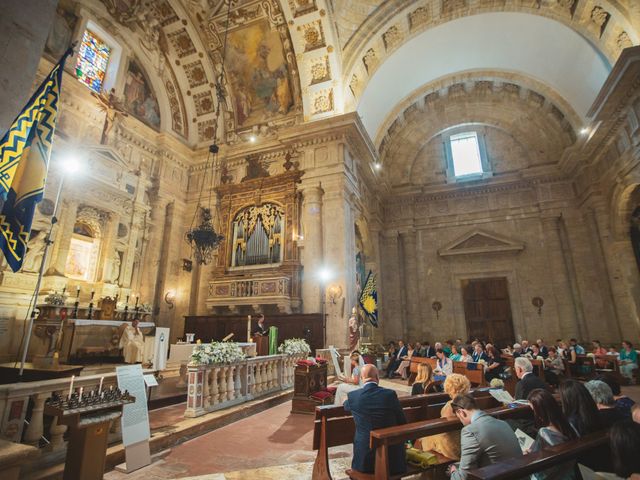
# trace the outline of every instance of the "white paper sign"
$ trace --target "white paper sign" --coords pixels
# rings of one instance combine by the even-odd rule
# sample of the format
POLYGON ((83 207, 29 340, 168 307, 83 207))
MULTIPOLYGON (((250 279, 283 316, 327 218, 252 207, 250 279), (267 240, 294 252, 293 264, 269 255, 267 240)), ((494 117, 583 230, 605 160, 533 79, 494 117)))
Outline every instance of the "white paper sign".
POLYGON ((524 453, 529 450, 534 443, 534 439, 519 429, 516 429, 515 434, 518 439, 522 452, 524 453))
POLYGON ((136 398, 135 403, 123 406, 123 414, 121 418, 122 432, 122 439, 124 446, 135 444, 150 438, 150 432, 145 382, 141 364, 116 367, 118 386, 123 393, 126 390, 136 398))
POLYGON ((142 377, 144 377, 144 381, 147 387, 151 387, 158 386, 158 383, 156 377, 152 374, 147 374, 142 377))

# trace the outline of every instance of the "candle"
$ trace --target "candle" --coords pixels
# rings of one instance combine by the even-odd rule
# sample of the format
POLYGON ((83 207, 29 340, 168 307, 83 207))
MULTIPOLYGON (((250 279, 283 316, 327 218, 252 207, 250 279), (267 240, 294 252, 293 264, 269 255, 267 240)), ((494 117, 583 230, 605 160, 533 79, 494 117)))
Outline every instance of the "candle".
POLYGON ((91 291, 91 299, 93 300, 95 294, 95 290, 93 288, 91 291))
POLYGON ((70 398, 73 392, 73 387, 75 375, 72 375, 71 380, 70 386, 69 389, 69 396, 70 398))
POLYGON ((77 294, 76 297, 77 298, 79 298, 80 292, 80 286, 78 285, 76 289, 77 294))
POLYGON ((102 391, 104 376, 100 379, 98 394, 100 394, 102 391))
POLYGON ((247 324, 247 342, 249 343, 251 340, 251 315, 248 315, 247 324))
POLYGON ((129 296, 128 294, 126 297, 125 305, 126 304, 128 304, 129 296))
POLYGON ((83 393, 83 387, 80 387, 79 393, 79 397, 81 400, 83 393))

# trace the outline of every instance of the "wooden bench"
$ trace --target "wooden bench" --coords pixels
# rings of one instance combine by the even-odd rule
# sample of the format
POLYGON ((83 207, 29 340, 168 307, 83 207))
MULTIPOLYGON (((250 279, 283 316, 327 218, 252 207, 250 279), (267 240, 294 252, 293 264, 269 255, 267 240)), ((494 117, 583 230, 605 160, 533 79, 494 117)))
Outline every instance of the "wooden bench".
MULTIPOLYGON (((474 387, 485 386, 486 382, 484 376, 484 370, 482 366, 476 363, 472 363, 453 361, 453 373, 457 373, 466 376, 474 387), (470 368, 469 365, 478 366, 475 368, 470 368)), ((429 364, 435 370, 437 360, 434 358, 412 357, 410 363, 409 371, 410 373, 408 382, 408 386, 414 383, 417 373, 419 364, 429 364)))
MULTIPOLYGON (((409 423, 402 425, 371 431, 370 447, 375 450, 375 465, 373 474, 367 474, 351 470, 346 470, 349 477, 356 480, 394 480, 424 471, 418 468, 408 467, 407 472, 400 475, 390 475, 389 447, 398 444, 403 444, 408 440, 414 440, 427 436, 450 432, 462 429, 462 425, 457 418, 437 418, 439 419, 409 423)), ((488 414, 501 419, 531 417, 533 412, 528 405, 509 407, 497 407, 495 399, 486 397, 479 399, 478 406, 488 414), (491 404, 494 408, 488 408, 491 404)), ((445 459, 438 466, 447 465, 455 460, 445 459)))
POLYGON ((546 448, 542 451, 510 459, 480 468, 469 470, 466 477, 470 480, 508 480, 516 478, 525 478, 531 474, 555 467, 572 460, 578 461, 578 457, 590 454, 595 451, 599 454, 603 454, 603 449, 608 449, 608 436, 602 432, 597 432, 578 439, 558 445, 546 448))
MULTIPOLYGON (((343 406, 318 406, 315 411, 313 442, 313 449, 318 451, 314 464, 312 476, 312 480, 332 480, 329 468, 329 448, 352 443, 355 433, 355 423, 350 412, 346 411, 343 406)), ((398 398, 408 423, 439 418, 441 410, 445 403, 450 400, 449 395, 442 393, 429 394, 404 397, 398 398)), ((492 398, 487 390, 475 390, 471 393, 477 398, 492 398)))

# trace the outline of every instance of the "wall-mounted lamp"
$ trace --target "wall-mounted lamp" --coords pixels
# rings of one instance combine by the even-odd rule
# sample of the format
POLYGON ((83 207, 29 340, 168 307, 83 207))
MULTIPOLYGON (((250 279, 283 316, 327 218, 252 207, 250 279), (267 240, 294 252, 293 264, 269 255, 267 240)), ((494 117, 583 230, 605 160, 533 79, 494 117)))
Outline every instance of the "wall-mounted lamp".
POLYGON ((333 278, 333 273, 331 269, 325 266, 322 266, 318 272, 318 276, 321 282, 326 284, 329 281, 333 278))
POLYGON ((342 296, 342 288, 340 285, 334 284, 330 286, 329 286, 327 290, 327 295, 332 304, 336 304, 336 300, 342 296))
POLYGON ((439 311, 441 311, 442 307, 442 303, 438 301, 434 301, 432 304, 432 308, 435 312, 437 321, 439 318, 439 311))
POLYGON ((544 300, 540 297, 533 297, 532 300, 532 305, 536 307, 538 310, 538 315, 541 315, 542 311, 542 307, 544 304, 544 300))
POLYGON ((167 304, 168 304, 170 309, 174 308, 176 294, 174 290, 170 290, 166 292, 164 299, 167 304))

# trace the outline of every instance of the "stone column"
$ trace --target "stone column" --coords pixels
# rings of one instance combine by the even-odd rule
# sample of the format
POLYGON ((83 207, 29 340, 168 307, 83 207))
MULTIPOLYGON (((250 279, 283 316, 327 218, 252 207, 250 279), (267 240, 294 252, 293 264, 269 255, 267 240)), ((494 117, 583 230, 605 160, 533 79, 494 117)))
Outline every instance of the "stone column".
POLYGON ((58 226, 58 230, 55 234, 55 240, 49 268, 46 275, 64 275, 65 268, 78 209, 78 202, 70 200, 65 200, 61 206, 58 226))
POLYGON ((416 236, 415 230, 400 232, 400 238, 402 247, 404 278, 404 285, 403 294, 406 307, 406 317, 404 333, 407 337, 407 341, 413 341, 421 337, 423 333, 421 325, 419 302, 418 279, 417 271, 416 236))
POLYGON ((304 187, 303 194, 303 209, 302 214, 303 236, 303 262, 304 272, 302 282, 303 313, 318 313, 322 310, 320 285, 315 276, 322 266, 323 260, 322 199, 323 191, 320 185, 304 187))
POLYGON ((548 257, 547 265, 550 270, 550 279, 556 305, 558 318, 548 318, 554 313, 547 313, 546 327, 559 329, 558 331, 546 330, 545 334, 548 341, 554 340, 558 335, 562 338, 587 338, 584 322, 584 314, 582 308, 582 304, 575 280, 575 270, 571 257, 571 253, 567 248, 561 232, 561 226, 562 218, 554 214, 540 218, 541 220, 548 257))
POLYGON ((628 339, 640 337, 640 274, 630 239, 628 238, 624 240, 611 243, 610 248, 610 257, 617 263, 622 283, 619 293, 623 295, 619 300, 626 308, 627 313, 621 320, 622 337, 628 339))
POLYGON ((323 238, 324 266, 332 272, 332 279, 328 281, 325 287, 335 285, 342 289, 342 297, 335 299, 335 303, 327 301, 325 288, 325 301, 327 305, 326 336, 326 344, 338 347, 346 347, 348 340, 348 317, 350 309, 355 305, 355 227, 352 210, 348 200, 348 193, 342 181, 338 181, 329 186, 323 185, 324 191, 322 215, 323 219, 323 238))
POLYGON ((381 260, 381 283, 380 288, 384 295, 384 302, 380 303, 382 314, 381 325, 385 341, 403 338, 406 331, 404 304, 402 298, 401 279, 402 275, 401 262, 399 252, 400 247, 397 231, 387 231, 382 233, 381 241, 382 245, 380 254, 381 260))

